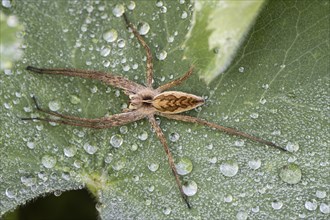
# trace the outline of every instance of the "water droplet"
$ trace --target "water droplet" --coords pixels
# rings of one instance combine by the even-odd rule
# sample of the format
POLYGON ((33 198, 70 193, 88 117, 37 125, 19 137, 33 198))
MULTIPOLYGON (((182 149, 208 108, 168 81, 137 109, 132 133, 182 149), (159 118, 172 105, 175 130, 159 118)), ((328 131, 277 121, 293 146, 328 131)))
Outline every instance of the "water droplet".
POLYGON ((8 187, 5 191, 5 195, 9 198, 11 199, 16 197, 17 193, 16 190, 9 188, 8 187))
POLYGON ((62 193, 62 191, 60 190, 55 190, 53 194, 55 195, 53 196, 59 197, 62 193))
POLYGON ((175 142, 179 140, 180 136, 178 133, 174 132, 175 133, 171 133, 169 136, 170 141, 175 142))
POLYGON ((264 98, 261 98, 259 101, 259 103, 263 105, 264 104, 268 101, 264 98))
POLYGON ((53 168, 55 166, 57 161, 55 157, 48 155, 44 155, 46 156, 43 156, 41 160, 42 160, 42 163, 45 168, 53 168))
POLYGON ((111 50, 111 47, 107 46, 103 48, 102 48, 100 52, 100 55, 104 57, 106 57, 110 54, 111 50))
POLYGON ((254 119, 256 119, 260 116, 259 115, 258 113, 254 113, 250 114, 250 117, 254 119))
POLYGON ((138 31, 140 35, 145 35, 149 32, 150 28, 150 25, 149 24, 145 22, 141 22, 140 24, 139 22, 137 29, 138 27, 138 31))
POLYGON ((151 186, 150 186, 147 188, 149 192, 153 192, 155 188, 152 184, 151 186))
POLYGON ((72 145, 73 146, 65 147, 64 150, 64 155, 67 157, 72 157, 76 154, 77 150, 77 149, 76 147, 72 145))
POLYGON ((117 161, 116 161, 112 167, 114 170, 118 171, 124 168, 126 164, 126 160, 125 159, 121 159, 117 161))
POLYGON ((186 19, 188 15, 189 14, 185 11, 183 11, 181 15, 182 20, 183 19, 186 19))
POLYGON ((153 163, 152 163, 148 165, 149 170, 153 172, 157 171, 159 167, 159 164, 153 163))
POLYGON ((118 148, 123 144, 123 139, 121 135, 117 134, 115 135, 113 135, 110 140, 110 143, 113 147, 118 148))
POLYGON ((272 204, 271 203, 273 209, 278 210, 282 208, 283 204, 281 201, 273 201, 272 204))
POLYGON ((142 133, 138 135, 138 138, 142 141, 143 141, 147 140, 148 136, 148 133, 145 131, 142 132, 142 133))
POLYGON ((248 163, 249 167, 254 170, 258 170, 256 169, 260 168, 261 164, 261 160, 259 159, 255 159, 257 160, 250 160, 248 163))
POLYGON ((136 151, 138 149, 138 145, 136 144, 132 144, 131 149, 132 151, 136 151))
POLYGON ((226 161, 221 164, 220 167, 220 171, 223 175, 228 177, 232 177, 236 175, 239 169, 239 167, 237 163, 237 162, 230 160, 231 161, 226 161))
POLYGON ((241 73, 243 73, 245 69, 244 67, 239 67, 238 71, 241 73))
POLYGON ((128 130, 127 126, 121 126, 119 129, 119 130, 121 134, 125 134, 129 131, 128 130))
POLYGON ((94 146, 89 143, 85 143, 83 147, 85 151, 89 154, 93 155, 98 149, 96 146, 94 146))
POLYGON ((56 101, 50 101, 48 104, 50 110, 53 111, 58 111, 61 107, 60 103, 56 101))
POLYGON ((134 1, 130 1, 128 5, 127 6, 128 9, 130 10, 134 10, 136 6, 136 3, 134 1))
POLYGON ((29 176, 22 176, 20 179, 22 183, 23 184, 28 187, 30 187, 36 184, 37 182, 37 181, 36 177, 31 176, 27 175, 29 176))
POLYGON ((167 56, 167 52, 164 50, 161 51, 156 54, 156 56, 158 59, 159 60, 165 60, 167 56))
POLYGON ((281 170, 279 175, 282 180, 283 181, 290 184, 294 184, 298 183, 301 179, 302 175, 300 168, 297 164, 292 163, 288 165, 283 167, 281 170))
POLYGON ((236 216, 236 219, 239 220, 244 220, 248 219, 248 213, 244 211, 239 211, 236 216))
POLYGON ((263 89, 267 90, 269 88, 269 84, 263 84, 262 87, 263 89))
POLYGON ((192 196, 196 194, 197 192, 198 187, 196 182, 194 181, 189 181, 188 183, 183 185, 182 187, 184 194, 186 194, 188 196, 192 196))
POLYGON ((234 146, 241 147, 243 147, 245 145, 245 141, 243 140, 238 140, 234 142, 234 146))
POLYGON ((317 203, 314 199, 313 201, 306 201, 305 204, 305 208, 310 211, 313 211, 317 209, 317 203))
POLYGON ((81 102, 80 98, 74 95, 70 95, 70 101, 73 105, 74 103, 75 105, 80 103, 81 102))
POLYGON ((290 152, 297 152, 299 149, 299 144, 298 143, 294 143, 288 142, 285 148, 287 150, 290 152))
POLYGON ((321 203, 320 206, 320 211, 324 214, 329 214, 330 212, 330 208, 329 204, 321 203))
POLYGON ((27 147, 30 149, 34 149, 35 147, 35 143, 33 142, 27 142, 27 147))
POLYGON ((169 215, 171 212, 171 208, 168 207, 163 209, 163 213, 166 215, 169 215))
POLYGON ((233 199, 232 195, 228 194, 230 195, 226 195, 224 198, 224 202, 229 203, 230 203, 234 200, 233 199))
POLYGON ((117 43, 119 48, 124 48, 126 44, 125 40, 123 39, 118 39, 117 43))
POLYGON ((112 162, 113 158, 113 154, 109 153, 105 156, 104 161, 104 162, 108 164, 112 162))
POLYGON ((162 7, 163 5, 163 1, 160 1, 160 0, 156 2, 156 6, 158 7, 162 7))
POLYGON ((192 161, 188 158, 184 158, 186 157, 180 159, 180 160, 175 166, 177 170, 177 173, 180 175, 186 175, 190 173, 192 171, 193 167, 192 161))
POLYGON ((89 5, 89 7, 88 5, 86 9, 87 11, 87 12, 91 13, 93 10, 94 9, 93 6, 89 5))
POLYGON ((123 4, 118 4, 113 8, 112 12, 114 16, 118 17, 122 16, 125 11, 125 8, 123 4))
POLYGON ((322 191, 318 190, 316 192, 316 197, 320 198, 321 199, 325 198, 327 194, 326 191, 322 191))
POLYGON ((112 30, 107 31, 104 33, 103 34, 103 39, 108 42, 110 42, 110 43, 115 41, 117 39, 118 35, 118 32, 114 29, 110 29, 112 30))
POLYGON ((260 209, 259 206, 255 206, 257 207, 253 207, 251 208, 252 212, 257 213, 261 210, 260 209))
POLYGON ((2 0, 2 6, 6 8, 11 8, 12 5, 11 4, 10 0, 2 0))

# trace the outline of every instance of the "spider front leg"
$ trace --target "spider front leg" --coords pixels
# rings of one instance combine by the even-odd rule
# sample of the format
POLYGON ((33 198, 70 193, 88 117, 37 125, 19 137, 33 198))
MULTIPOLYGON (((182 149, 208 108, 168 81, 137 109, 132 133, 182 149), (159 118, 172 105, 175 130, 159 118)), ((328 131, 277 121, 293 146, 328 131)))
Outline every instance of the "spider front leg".
POLYGON ((161 116, 171 119, 187 122, 195 123, 210 127, 222 131, 231 135, 235 135, 243 137, 251 140, 263 144, 279 149, 282 151, 287 151, 287 150, 279 146, 278 146, 272 142, 256 137, 232 128, 226 127, 213 123, 207 121, 202 119, 190 116, 184 115, 179 115, 169 114, 157 113, 161 116))
POLYGON ((134 35, 138 40, 139 42, 144 48, 146 52, 147 60, 146 67, 147 65, 146 80, 147 86, 150 88, 152 88, 153 75, 153 61, 152 54, 150 48, 147 44, 144 39, 139 33, 136 29, 129 21, 125 13, 124 12, 123 16, 126 24, 132 31, 134 35))
POLYGON ((179 176, 177 172, 173 158, 169 148, 165 137, 160 127, 157 123, 155 119, 154 115, 148 115, 149 121, 155 131, 157 135, 157 136, 162 144, 167 155, 169 164, 172 170, 172 172, 174 176, 181 195, 183 199, 187 205, 190 210, 191 206, 188 200, 188 197, 184 194, 182 186, 180 181, 179 176))
POLYGON ((137 110, 118 114, 112 115, 108 117, 96 118, 85 118, 67 115, 48 110, 42 109, 38 104, 35 97, 33 95, 33 99, 35 103, 37 110, 50 115, 58 117, 58 119, 52 118, 42 118, 38 117, 32 118, 20 118, 23 120, 36 120, 50 122, 54 122, 60 124, 64 124, 74 126, 90 128, 98 129, 102 129, 114 127, 124 125, 141 119, 146 117, 142 112, 137 110))

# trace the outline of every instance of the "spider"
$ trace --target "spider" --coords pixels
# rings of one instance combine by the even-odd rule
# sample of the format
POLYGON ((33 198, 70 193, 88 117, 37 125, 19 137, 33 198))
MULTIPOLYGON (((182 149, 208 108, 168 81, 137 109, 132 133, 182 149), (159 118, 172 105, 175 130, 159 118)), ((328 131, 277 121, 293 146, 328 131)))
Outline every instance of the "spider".
POLYGON ((57 116, 54 118, 50 117, 42 118, 38 117, 28 118, 22 118, 22 120, 37 120, 56 123, 90 128, 95 129, 105 129, 120 126, 146 118, 150 123, 165 151, 170 167, 172 171, 181 196, 190 210, 191 206, 184 192, 182 186, 176 167, 165 136, 155 118, 155 115, 180 121, 195 123, 213 128, 229 134, 243 137, 259 143, 271 146, 285 151, 286 150, 269 141, 245 133, 232 128, 222 126, 199 118, 186 115, 178 114, 195 108, 204 104, 205 100, 201 97, 195 95, 177 91, 166 91, 173 87, 177 86, 184 82, 193 72, 193 66, 182 76, 155 89, 152 87, 153 75, 153 57, 150 48, 132 23, 131 24, 124 12, 123 17, 127 27, 134 35, 146 52, 146 86, 138 84, 123 77, 102 72, 90 70, 71 69, 59 68, 39 68, 27 66, 26 70, 41 74, 47 74, 67 76, 85 78, 98 80, 117 88, 122 89, 126 95, 128 95, 130 100, 129 107, 121 113, 99 118, 84 118, 66 115, 53 111, 44 109, 39 106, 34 96, 32 97, 37 110, 52 116, 57 116))

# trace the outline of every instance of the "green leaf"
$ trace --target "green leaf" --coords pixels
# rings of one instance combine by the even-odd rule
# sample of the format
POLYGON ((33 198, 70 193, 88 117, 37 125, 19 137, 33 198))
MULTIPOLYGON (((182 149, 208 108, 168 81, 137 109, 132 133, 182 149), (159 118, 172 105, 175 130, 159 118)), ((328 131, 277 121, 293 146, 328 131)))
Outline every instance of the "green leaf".
MULTIPOLYGON (((25 70, 27 65, 42 67, 62 67, 99 70, 124 76, 141 84, 145 83, 145 53, 125 27, 123 19, 114 15, 113 9, 124 7, 131 22, 140 28, 151 26, 145 37, 154 55, 155 87, 184 74, 194 62, 198 73, 209 64, 195 52, 191 56, 183 45, 188 42, 200 45, 201 50, 212 52, 206 42, 207 38, 197 38, 193 41, 194 35, 188 35, 190 22, 195 13, 193 4, 187 1, 158 1, 152 4, 148 1, 135 1, 135 9, 130 1, 97 1, 93 2, 71 1, 14 1, 10 9, 24 29, 15 36, 24 38, 22 44, 23 57, 15 63, 14 68, 5 70, 0 76, 0 116, 1 120, 0 141, 0 211, 1 215, 30 200, 49 192, 62 191, 87 187, 100 203, 96 206, 102 219, 126 219, 130 218, 151 219, 187 219, 191 218, 230 219, 242 219, 327 218, 329 214, 329 132, 327 120, 329 76, 329 1, 269 1, 263 8, 227 71, 215 79, 207 86, 195 75, 184 84, 176 89, 206 97, 207 105, 187 113, 222 125, 232 127, 274 142, 280 146, 292 149, 294 153, 283 153, 269 147, 197 125, 160 118, 160 125, 168 139, 173 156, 188 173, 180 178, 189 184, 192 193, 197 185, 197 193, 189 198, 193 208, 189 210, 181 199, 162 147, 146 120, 106 130, 95 130, 36 122, 23 122, 20 117, 46 117, 35 109, 31 96, 35 95, 42 107, 54 109, 65 114, 91 118, 101 117, 120 112, 129 100, 121 91, 96 81, 73 78, 33 74, 25 70)), ((215 65, 220 60, 210 59, 210 64, 215 65)))

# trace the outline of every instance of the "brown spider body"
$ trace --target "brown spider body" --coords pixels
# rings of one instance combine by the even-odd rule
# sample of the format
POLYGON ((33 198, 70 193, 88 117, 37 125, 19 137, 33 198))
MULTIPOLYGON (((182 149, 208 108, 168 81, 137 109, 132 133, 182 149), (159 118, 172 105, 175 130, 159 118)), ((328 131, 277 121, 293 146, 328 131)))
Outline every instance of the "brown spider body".
POLYGON ((50 115, 56 116, 58 118, 21 118, 24 120, 38 120, 76 126, 98 129, 102 129, 109 128, 126 124, 146 118, 148 119, 157 136, 162 144, 166 153, 169 163, 181 195, 189 208, 191 207, 187 197, 183 191, 182 185, 176 169, 174 161, 166 140, 165 136, 155 118, 156 115, 171 119, 187 122, 195 123, 206 126, 234 135, 246 138, 257 142, 284 150, 273 143, 237 130, 232 128, 225 127, 196 117, 178 114, 195 108, 204 104, 204 98, 192 94, 176 91, 166 91, 173 87, 179 85, 187 79, 193 73, 193 66, 181 77, 158 87, 157 89, 153 89, 152 85, 153 75, 153 66, 151 50, 135 28, 128 20, 125 14, 123 16, 126 23, 145 50, 147 55, 146 87, 135 82, 129 80, 121 76, 89 70, 54 68, 37 68, 29 66, 25 69, 36 73, 76 77, 99 80, 107 84, 124 90, 125 94, 129 95, 130 101, 129 108, 120 113, 105 117, 91 119, 65 115, 60 113, 40 108, 36 101, 35 97, 33 97, 37 110, 50 115))

